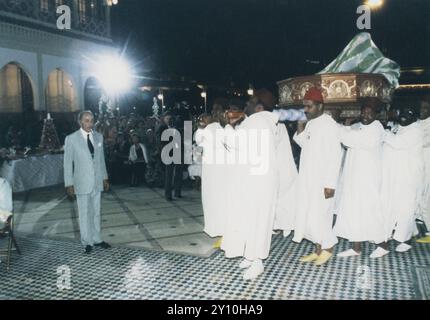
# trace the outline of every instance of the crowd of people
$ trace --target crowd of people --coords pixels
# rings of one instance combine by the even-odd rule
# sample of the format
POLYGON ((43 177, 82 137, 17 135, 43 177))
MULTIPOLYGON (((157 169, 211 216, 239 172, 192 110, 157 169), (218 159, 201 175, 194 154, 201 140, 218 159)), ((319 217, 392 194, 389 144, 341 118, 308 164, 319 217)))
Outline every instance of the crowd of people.
POLYGON ((411 249, 411 238, 419 234, 423 237, 418 242, 429 243, 430 238, 426 227, 430 222, 430 106, 428 100, 413 108, 403 108, 397 113, 391 113, 389 121, 379 121, 378 116, 384 107, 376 98, 361 98, 361 114, 359 118, 336 122, 325 110, 322 93, 319 89, 311 88, 305 95, 303 103, 307 121, 298 121, 296 131, 291 140, 279 112, 274 111, 272 102, 257 96, 250 100, 244 108, 237 104, 231 104, 227 113, 214 111, 210 119, 202 119, 196 141, 202 150, 202 197, 206 232, 213 237, 222 237, 221 248, 227 257, 243 257, 239 267, 245 269, 244 279, 254 279, 264 272, 263 260, 268 257, 273 230, 283 230, 285 237, 294 231, 293 241, 300 243, 305 239, 315 244, 315 250, 299 260, 303 263, 313 263, 317 266, 323 265, 332 258, 339 237, 351 242, 351 249, 336 254, 341 258, 361 255, 361 243, 368 242, 375 246, 369 258, 380 258, 389 253, 389 241, 396 241, 395 252, 405 252, 411 249), (299 167, 295 166, 292 147, 296 143, 300 148, 299 167), (246 158, 254 147, 259 157, 252 159, 246 158), (258 164, 267 163, 266 170, 259 172, 258 164), (213 161, 222 158, 229 158, 233 161, 213 161), (245 154, 245 162, 239 159, 245 154), (240 140, 246 135, 249 140, 240 140))
POLYGON ((343 119, 335 112, 327 113, 320 89, 312 88, 303 96, 304 119, 290 121, 281 110, 276 109, 273 95, 268 90, 259 90, 247 101, 222 99, 215 102, 210 114, 203 114, 198 117, 183 113, 179 109, 166 112, 160 116, 142 117, 135 115, 98 117, 85 110, 79 116, 80 129, 66 137, 64 163, 66 191, 69 196, 78 198, 82 242, 89 254, 93 245, 110 248, 100 237, 100 193, 110 189, 110 183, 137 186, 144 183, 151 187, 164 187, 166 201, 181 197, 182 182, 187 175, 194 179, 200 178, 204 220, 204 230, 210 237, 221 238, 219 246, 228 258, 243 257, 239 267, 245 270, 243 279, 254 279, 264 272, 264 261, 269 255, 273 231, 282 231, 285 237, 294 232, 293 241, 300 243, 304 239, 313 242, 316 250, 299 259, 303 263, 325 264, 333 257, 338 238, 349 240, 351 248, 336 255, 341 258, 361 255, 362 243, 371 242, 375 247, 369 258, 380 258, 389 253, 389 241, 396 241, 396 252, 405 252, 411 249, 411 239, 418 234, 422 236, 417 242, 430 243, 427 227, 430 223, 430 101, 422 101, 421 105, 388 113, 388 118, 378 119, 385 106, 375 98, 360 99, 361 113, 357 119, 343 119), (180 136, 179 144, 174 144, 180 153, 180 162, 165 163, 162 152, 171 141, 162 138, 164 131, 172 129, 180 136), (193 164, 185 163, 184 121, 192 122, 193 140, 193 164), (95 172, 88 175, 81 173, 78 168, 95 172))
MULTIPOLYGON (((104 139, 104 150, 107 169, 110 180, 113 184, 127 184, 134 187, 144 184, 150 187, 166 187, 166 176, 171 175, 170 171, 170 167, 164 165, 161 160, 161 153, 162 149, 165 144, 161 139, 161 135, 164 129, 168 127, 174 127, 180 130, 184 121, 193 121, 195 117, 190 114, 172 110, 164 113, 160 116, 143 117, 135 114, 120 116, 108 116, 100 117, 96 115, 95 118, 94 130, 102 135, 104 139)), ((179 183, 182 183, 182 177, 184 168, 179 168, 177 176, 181 176, 179 183)), ((181 192, 177 190, 175 195, 180 196, 181 192)))

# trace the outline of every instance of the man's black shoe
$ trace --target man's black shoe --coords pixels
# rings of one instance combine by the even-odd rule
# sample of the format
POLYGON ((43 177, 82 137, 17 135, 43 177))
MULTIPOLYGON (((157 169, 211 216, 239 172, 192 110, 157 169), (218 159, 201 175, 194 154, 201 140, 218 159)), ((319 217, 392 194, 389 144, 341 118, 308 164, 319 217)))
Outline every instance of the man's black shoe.
POLYGON ((92 250, 92 246, 88 245, 85 247, 85 249, 84 253, 86 254, 90 254, 92 250))
POLYGON ((110 246, 109 244, 105 242, 100 242, 102 243, 95 244, 95 246, 100 247, 103 249, 107 249, 111 248, 111 244, 110 246))

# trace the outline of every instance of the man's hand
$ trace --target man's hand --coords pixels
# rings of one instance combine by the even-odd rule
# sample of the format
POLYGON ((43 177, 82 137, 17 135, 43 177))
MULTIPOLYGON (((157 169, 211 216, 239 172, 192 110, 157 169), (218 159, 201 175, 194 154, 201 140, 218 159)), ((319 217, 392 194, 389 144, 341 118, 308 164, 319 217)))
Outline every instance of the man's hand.
POLYGON ((324 191, 325 199, 330 199, 334 197, 335 193, 335 189, 325 188, 324 191))
POLYGON ((66 187, 66 193, 69 199, 72 201, 75 199, 75 191, 73 186, 70 186, 66 187))
POLYGON ((297 123, 297 134, 299 134, 304 131, 307 123, 307 120, 299 120, 297 123))
POLYGON ((103 182, 104 190, 105 192, 109 192, 110 190, 110 185, 109 180, 104 180, 103 182))

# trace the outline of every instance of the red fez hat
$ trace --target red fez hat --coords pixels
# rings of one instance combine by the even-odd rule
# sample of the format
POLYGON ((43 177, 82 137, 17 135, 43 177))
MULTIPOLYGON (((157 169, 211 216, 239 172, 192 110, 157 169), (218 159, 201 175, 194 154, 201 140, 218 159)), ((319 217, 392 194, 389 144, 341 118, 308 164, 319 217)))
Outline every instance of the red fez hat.
POLYGON ((303 99, 304 100, 308 100, 313 101, 319 103, 323 103, 323 99, 322 92, 318 89, 314 87, 311 87, 306 93, 303 99))

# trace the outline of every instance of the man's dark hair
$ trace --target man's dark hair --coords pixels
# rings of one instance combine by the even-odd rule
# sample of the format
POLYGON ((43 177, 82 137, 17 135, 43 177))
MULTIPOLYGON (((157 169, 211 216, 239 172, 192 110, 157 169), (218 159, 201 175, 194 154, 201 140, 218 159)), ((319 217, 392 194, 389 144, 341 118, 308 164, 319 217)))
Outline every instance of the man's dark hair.
POLYGON ((173 117, 173 113, 169 111, 167 111, 163 113, 162 116, 162 117, 171 116, 173 117))
POLYGON ((232 98, 228 103, 228 108, 226 109, 231 109, 229 108, 234 107, 236 109, 241 111, 244 110, 245 106, 245 104, 243 100, 236 98, 232 98))
POLYGON ((263 89, 259 89, 254 92, 254 97, 257 97, 259 101, 259 105, 260 103, 264 108, 264 109, 268 111, 272 111, 276 103, 276 100, 272 92, 265 88, 261 88, 263 89))
POLYGON ((359 99, 359 100, 361 107, 361 109, 368 107, 372 108, 377 114, 381 112, 383 109, 383 103, 378 99, 374 97, 367 97, 359 99))

